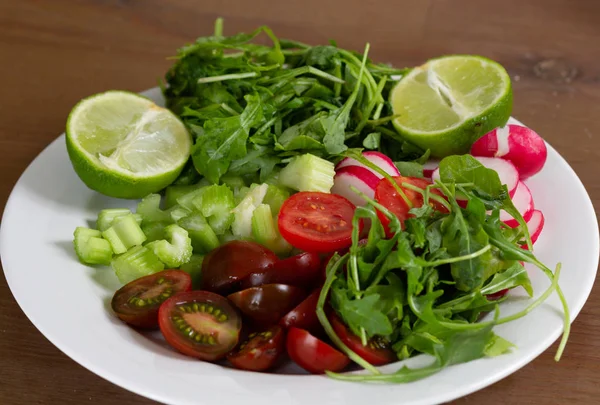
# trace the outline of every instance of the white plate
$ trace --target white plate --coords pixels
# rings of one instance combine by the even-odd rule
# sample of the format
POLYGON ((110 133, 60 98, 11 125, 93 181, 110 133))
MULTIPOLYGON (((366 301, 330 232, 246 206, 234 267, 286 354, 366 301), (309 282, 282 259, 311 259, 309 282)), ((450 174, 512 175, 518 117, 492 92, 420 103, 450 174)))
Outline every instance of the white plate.
MULTIPOLYGON (((495 332, 516 344, 518 349, 510 354, 451 367, 427 379, 404 385, 374 385, 334 381, 324 376, 288 375, 298 371, 293 367, 286 368, 287 374, 274 375, 238 371, 184 357, 166 347, 158 335, 144 336, 122 324, 109 311, 110 298, 119 285, 110 268, 92 269, 79 264, 72 250, 72 233, 75 228, 94 220, 99 209, 110 207, 134 207, 134 202, 106 198, 86 188, 73 171, 66 152, 63 135, 46 148, 25 171, 15 187, 6 206, 0 233, 0 251, 5 274, 12 292, 24 312, 38 329, 57 347, 77 362, 102 377, 133 392, 168 404, 232 404, 361 405, 375 401, 380 405, 403 404, 433 404, 451 400, 490 385, 525 365, 551 345, 560 335, 562 327, 561 307, 555 295, 525 318, 497 327, 495 332)), ((574 319, 586 301, 594 281, 598 264, 599 244, 597 221, 590 199, 575 173, 553 148, 549 147, 547 164, 542 172, 528 181, 537 206, 546 215, 546 224, 535 250, 542 261, 552 267, 559 261, 563 263, 561 283, 574 319)), ((515 291, 510 301, 502 305, 503 314, 513 313, 528 303, 515 291)), ((531 269, 530 276, 537 295, 550 284, 541 272, 531 269)), ((409 364, 425 364, 430 360, 424 356, 409 360, 409 364)), ((160 93, 155 88, 146 94, 157 100, 161 99, 160 93)))

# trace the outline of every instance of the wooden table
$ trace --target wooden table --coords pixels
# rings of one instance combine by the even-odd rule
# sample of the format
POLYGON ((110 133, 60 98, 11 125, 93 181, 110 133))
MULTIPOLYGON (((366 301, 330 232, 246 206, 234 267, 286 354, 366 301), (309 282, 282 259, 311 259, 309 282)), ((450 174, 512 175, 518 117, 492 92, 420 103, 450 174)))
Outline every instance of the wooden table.
MULTIPOLYGON (((32 159, 63 131, 68 112, 81 97, 109 89, 126 89, 137 91, 154 86, 172 62, 166 59, 181 45, 209 32, 217 15, 226 17, 226 34, 250 30, 261 24, 269 24, 277 34, 316 44, 335 38, 341 46, 359 49, 369 40, 373 58, 400 66, 415 65, 431 57, 451 53, 477 53, 496 59, 506 67, 513 78, 515 99, 514 115, 540 132, 568 160, 586 186, 596 206, 600 208, 600 179, 598 175, 600 151, 600 2, 594 0, 509 0, 499 1, 463 0, 380 1, 342 0, 306 0, 299 2, 251 0, 223 0, 69 1, 3 0, 0 4, 0 76, 3 80, 0 95, 0 200, 3 206, 16 180, 32 159)), ((45 339, 26 318, 11 295, 4 278, 0 277, 0 402, 6 405, 61 404, 148 404, 152 402, 109 383, 73 362, 45 339)), ((455 402, 459 404, 501 403, 520 404, 597 404, 600 398, 600 296, 596 288, 574 325, 564 360, 557 364, 552 360, 556 345, 516 373, 490 387, 455 402)))

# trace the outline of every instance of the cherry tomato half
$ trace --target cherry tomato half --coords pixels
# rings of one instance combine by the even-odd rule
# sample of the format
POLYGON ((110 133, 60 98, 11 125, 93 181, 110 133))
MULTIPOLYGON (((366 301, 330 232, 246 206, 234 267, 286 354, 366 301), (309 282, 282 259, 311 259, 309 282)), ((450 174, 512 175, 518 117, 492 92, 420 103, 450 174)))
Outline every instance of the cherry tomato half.
POLYGON ((360 338, 353 334, 353 333, 341 320, 336 314, 332 314, 330 318, 333 329, 340 339, 353 351, 370 364, 377 366, 387 364, 398 360, 396 355, 383 340, 376 338, 372 339, 367 342, 367 346, 363 346, 360 338))
POLYGON ((292 285, 300 287, 307 288, 313 285, 319 280, 320 258, 318 254, 313 252, 305 252, 277 262, 270 267, 259 271, 252 272, 241 281, 241 287, 246 288, 275 283, 292 285))
POLYGON ((158 328, 158 314, 160 305, 170 297, 179 292, 190 291, 192 282, 189 274, 180 270, 166 270, 160 272, 139 278, 129 283, 117 290, 112 299, 111 304, 112 309, 121 320, 131 325, 142 328, 158 328))
MULTIPOLYGON (((414 215, 408 213, 410 208, 396 190, 390 181, 384 178, 378 183, 375 192, 375 200, 381 204, 398 217, 404 229, 404 220, 414 215)), ((419 192, 402 187, 402 183, 407 183, 418 187, 424 189, 431 183, 424 179, 412 177, 397 176, 393 178, 404 192, 406 196, 415 208, 423 206, 423 195, 419 192)), ((384 227, 389 238, 393 236, 389 229, 389 219, 381 212, 377 211, 378 216, 384 227)), ((442 212, 448 212, 444 206, 437 202, 430 200, 433 208, 442 212)), ((442 197, 443 195, 438 189, 432 189, 431 192, 442 197)))
POLYGON ((205 258, 202 264, 202 286, 203 290, 215 292, 221 294, 227 294, 232 292, 235 288, 239 281, 254 271, 258 271, 267 269, 278 261, 277 256, 271 251, 262 245, 253 242, 245 241, 230 241, 213 250, 205 258))
POLYGON ((356 207, 347 199, 339 195, 316 192, 299 192, 288 198, 282 205, 278 218, 278 224, 281 235, 293 246, 304 251, 321 252, 330 252, 351 246, 352 220, 356 207))
POLYGON ((500 299, 504 297, 509 291, 509 289, 503 289, 499 291, 492 294, 490 294, 486 295, 486 298, 491 301, 500 299))
POLYGON ((266 371, 275 365, 285 348, 285 331, 279 326, 275 325, 262 332, 250 334, 247 340, 227 356, 228 361, 237 368, 245 370, 256 371, 266 371))
POLYGON ((320 288, 313 292, 303 301, 289 312, 280 320, 279 324, 287 328, 294 327, 304 329, 314 334, 320 335, 323 331, 323 329, 317 316, 316 311, 318 301, 321 290, 320 288))
POLYGON ((350 363, 350 359, 346 355, 319 339, 313 336, 307 331, 299 328, 291 327, 288 331, 286 342, 287 353, 294 362, 304 369, 314 374, 321 374, 327 371, 337 372, 342 370, 350 363))
POLYGON ((240 311, 255 322, 261 325, 268 325, 277 324, 282 317, 304 299, 305 295, 305 291, 297 287, 283 284, 269 284, 256 287, 252 287, 232 294, 227 297, 240 309, 240 311))
POLYGON ((222 358, 237 345, 241 328, 241 318, 237 310, 226 298, 207 291, 191 291, 174 295, 162 304, 159 310, 159 326, 167 342, 174 348, 186 355, 208 361, 214 361, 222 358))

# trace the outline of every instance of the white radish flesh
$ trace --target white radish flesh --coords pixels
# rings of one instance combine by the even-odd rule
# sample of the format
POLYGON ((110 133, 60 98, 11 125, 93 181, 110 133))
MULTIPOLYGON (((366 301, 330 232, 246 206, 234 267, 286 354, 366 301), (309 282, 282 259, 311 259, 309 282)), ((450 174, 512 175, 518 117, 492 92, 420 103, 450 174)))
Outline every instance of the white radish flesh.
MULTIPOLYGON (((529 221, 534 211, 534 203, 533 198, 529 189, 523 182, 519 182, 518 186, 512 199, 513 204, 515 207, 524 218, 525 222, 529 221)), ((501 209, 500 214, 500 220, 512 228, 518 227, 519 223, 507 212, 501 209)))
POLYGON ((534 210, 531 217, 527 223, 528 228, 532 242, 535 243, 538 239, 542 231, 544 226, 545 220, 544 216, 542 212, 538 210, 534 210))
MULTIPOLYGON (((363 152, 363 156, 367 159, 372 163, 382 169, 383 171, 392 176, 400 176, 400 172, 389 157, 379 152, 373 151, 366 151, 368 152, 363 152)), ((336 171, 343 168, 351 166, 355 166, 364 168, 372 172, 378 178, 384 178, 381 174, 367 167, 361 163, 352 158, 347 157, 338 163, 336 167, 336 171)))
POLYGON ((423 165, 423 176, 428 179, 432 178, 433 173, 439 166, 440 161, 438 160, 430 160, 423 165))
POLYGON ((353 203, 357 207, 366 205, 366 201, 356 193, 350 189, 351 185, 355 187, 370 198, 374 198, 375 190, 379 182, 379 178, 367 168, 360 166, 346 166, 337 170, 334 180, 334 184, 330 192, 336 194, 343 196, 353 203))
POLYGON ((519 181, 519 174, 514 164, 507 160, 499 158, 479 157, 475 157, 482 165, 497 172, 501 182, 507 186, 511 198, 515 194, 519 181))
POLYGON ((472 145, 471 154, 475 156, 490 157, 501 157, 512 162, 516 166, 521 180, 528 178, 539 172, 544 166, 547 156, 547 149, 544 140, 534 131, 526 127, 518 125, 509 125, 502 128, 496 128, 479 139, 472 145))

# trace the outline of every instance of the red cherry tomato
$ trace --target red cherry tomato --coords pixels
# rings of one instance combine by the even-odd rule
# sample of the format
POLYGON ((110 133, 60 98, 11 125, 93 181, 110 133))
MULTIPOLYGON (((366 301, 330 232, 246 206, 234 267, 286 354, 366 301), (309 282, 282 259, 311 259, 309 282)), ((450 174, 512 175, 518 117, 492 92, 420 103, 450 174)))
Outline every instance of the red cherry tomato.
POLYGON ((486 295, 486 298, 489 300, 497 300, 503 298, 509 291, 509 289, 504 289, 495 293, 486 295))
POLYGON ((291 327, 288 331, 286 342, 287 352, 290 358, 297 364, 304 369, 314 374, 321 374, 327 371, 337 372, 342 370, 350 363, 350 359, 346 355, 319 339, 313 336, 307 331, 299 328, 291 327))
POLYGON ((323 330, 316 313, 317 304, 321 290, 320 288, 313 292, 303 301, 297 306, 289 312, 280 320, 279 324, 287 328, 294 327, 306 330, 314 334, 320 335, 323 330))
POLYGON ((342 196, 317 192, 299 192, 288 198, 282 205, 278 218, 278 224, 281 235, 293 246, 305 251, 320 252, 330 252, 351 246, 352 223, 355 207, 352 203, 342 196))
POLYGON ((305 296, 304 290, 294 286, 279 284, 268 284, 249 288, 227 296, 240 310, 244 314, 258 324, 263 325, 268 325, 277 324, 283 316, 302 301, 305 296))
POLYGON ((241 328, 241 318, 237 310, 226 298, 207 291, 191 291, 174 295, 162 304, 159 310, 159 326, 167 342, 174 348, 186 355, 208 361, 213 361, 221 359, 237 345, 241 328))
POLYGON ((144 328, 158 328, 158 314, 160 305, 170 297, 179 292, 190 291, 192 282, 189 274, 180 270, 167 270, 136 279, 117 290, 112 299, 111 304, 112 309, 121 320, 133 326, 144 328))
POLYGON ((367 346, 363 346, 360 338, 354 335, 352 331, 341 321, 337 315, 333 314, 330 318, 333 329, 338 336, 350 349, 356 353, 366 361, 373 365, 377 366, 387 364, 398 360, 396 355, 387 345, 383 340, 376 339, 372 339, 367 342, 367 346))
POLYGON ((232 292, 243 278, 254 271, 264 270, 270 267, 278 261, 277 256, 271 251, 262 245, 253 242, 243 241, 230 241, 213 250, 205 258, 202 264, 202 289, 222 294, 227 294, 232 292))
MULTIPOLYGON (((390 181, 384 178, 377 185, 374 199, 398 217, 404 230, 404 221, 413 215, 409 213, 410 208, 396 190, 390 181)), ((432 183, 420 178, 398 176, 393 178, 404 192, 406 196, 415 208, 423 206, 423 195, 419 192, 402 187, 402 183, 408 183, 423 189, 432 183)), ((389 219, 381 212, 377 211, 378 216, 384 227, 389 238, 393 236, 389 229, 389 219)), ((443 212, 448 212, 444 206, 437 202, 429 200, 434 209, 443 212)), ((431 192, 442 197, 443 195, 438 189, 432 189, 431 192)))
POLYGON ((247 340, 227 356, 228 361, 237 368, 245 370, 256 371, 266 371, 275 365, 285 348, 285 331, 279 326, 275 325, 262 332, 250 334, 247 340))
POLYGON ((248 288, 261 285, 278 283, 292 285, 300 287, 307 288, 313 285, 319 280, 320 258, 318 254, 313 252, 305 252, 277 262, 270 267, 259 271, 252 272, 241 281, 241 288, 248 288))

